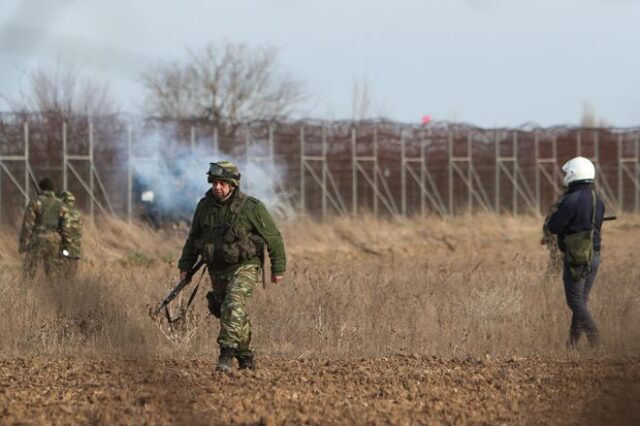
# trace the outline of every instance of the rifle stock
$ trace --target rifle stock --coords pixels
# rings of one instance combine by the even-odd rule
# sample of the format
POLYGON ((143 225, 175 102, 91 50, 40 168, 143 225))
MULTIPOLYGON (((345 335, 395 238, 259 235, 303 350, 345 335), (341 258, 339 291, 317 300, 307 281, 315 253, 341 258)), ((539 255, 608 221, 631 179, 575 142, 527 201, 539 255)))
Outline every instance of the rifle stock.
POLYGON ((163 299, 158 305, 155 310, 156 315, 166 306, 188 285, 195 274, 205 263, 204 259, 200 259, 187 273, 187 275, 176 284, 163 299))

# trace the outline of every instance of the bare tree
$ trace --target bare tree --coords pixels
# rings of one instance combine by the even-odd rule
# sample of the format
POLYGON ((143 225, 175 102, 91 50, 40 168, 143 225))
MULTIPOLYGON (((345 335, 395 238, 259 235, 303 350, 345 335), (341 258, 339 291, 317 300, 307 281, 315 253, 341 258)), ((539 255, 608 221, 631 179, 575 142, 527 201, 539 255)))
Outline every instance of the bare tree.
MULTIPOLYGON (((22 121, 29 123, 30 161, 37 175, 43 174, 52 177, 59 185, 62 181, 62 163, 63 129, 66 123, 67 154, 84 154, 88 153, 89 121, 93 125, 94 135, 99 135, 100 142, 94 148, 94 154, 104 164, 117 156, 117 142, 108 139, 119 124, 116 107, 108 83, 98 81, 85 77, 71 64, 60 61, 51 69, 37 68, 25 74, 21 89, 17 95, 3 98, 13 113, 22 121)), ((16 146, 22 146, 23 142, 22 138, 14 138, 10 142, 16 146)), ((88 170, 84 167, 81 173, 88 179, 88 170)), ((73 191, 81 191, 80 185, 71 186, 73 191)))
POLYGON ((143 80, 146 90, 146 113, 163 118, 181 119, 186 118, 206 119, 217 125, 229 125, 234 128, 238 123, 249 120, 285 118, 291 114, 303 98, 302 84, 287 73, 280 70, 277 64, 277 50, 271 47, 251 48, 245 45, 226 42, 221 45, 209 44, 200 52, 189 51, 189 60, 183 64, 175 62, 160 64, 143 75, 143 80))
POLYGON ((580 124, 583 127, 596 127, 597 125, 595 110, 594 106, 590 102, 586 101, 583 104, 583 110, 580 124))
POLYGON ((354 79, 352 94, 352 116, 353 120, 365 120, 371 118, 369 117, 371 106, 371 99, 370 86, 367 78, 364 75, 359 81, 354 79))
POLYGON ((27 87, 23 88, 18 96, 13 98, 4 97, 5 101, 13 112, 20 113, 39 113, 49 118, 67 119, 73 115, 95 116, 116 113, 116 107, 108 83, 94 81, 86 78, 82 78, 74 66, 59 62, 55 69, 51 70, 39 68, 27 73, 27 87))
POLYGON ((582 116, 580 121, 580 125, 587 128, 604 127, 609 127, 610 123, 606 119, 601 117, 597 117, 595 108, 593 104, 587 101, 585 101, 583 105, 583 109, 582 116))
POLYGON ((360 77, 354 78, 352 86, 352 97, 351 101, 352 111, 352 119, 356 121, 363 121, 367 120, 389 118, 389 112, 384 102, 377 101, 374 103, 375 98, 369 79, 366 74, 363 73, 360 77))

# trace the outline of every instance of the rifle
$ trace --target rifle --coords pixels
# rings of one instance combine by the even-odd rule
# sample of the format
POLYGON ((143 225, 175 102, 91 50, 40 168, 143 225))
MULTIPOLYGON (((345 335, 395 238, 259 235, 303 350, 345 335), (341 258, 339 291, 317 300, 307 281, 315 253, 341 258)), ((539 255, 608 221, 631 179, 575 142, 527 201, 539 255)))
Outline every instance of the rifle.
POLYGON ((33 178, 29 180, 31 181, 31 183, 36 195, 38 196, 41 195, 39 186, 37 184, 33 178))
MULTIPOLYGON (((180 292, 188 285, 193 277, 202 266, 205 265, 205 261, 201 258, 174 287, 164 298, 155 309, 155 315, 159 315, 157 314, 174 299, 175 299, 180 292)), ((196 294, 192 294, 189 304, 195 295, 196 294)))
POLYGON ((610 221, 618 219, 616 218, 618 217, 614 215, 612 216, 607 216, 603 217, 603 221, 610 221))

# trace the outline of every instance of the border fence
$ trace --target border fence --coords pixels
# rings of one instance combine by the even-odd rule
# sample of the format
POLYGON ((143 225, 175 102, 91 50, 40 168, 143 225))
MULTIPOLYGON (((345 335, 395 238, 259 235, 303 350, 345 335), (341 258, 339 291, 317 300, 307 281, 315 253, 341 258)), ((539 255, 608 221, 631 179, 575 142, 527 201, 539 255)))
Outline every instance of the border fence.
POLYGON ((176 152, 140 150, 140 141, 153 135, 191 149, 205 150, 214 158, 241 158, 279 171, 271 184, 299 213, 321 218, 337 215, 356 215, 367 212, 377 216, 448 215, 479 211, 513 214, 543 214, 561 191, 562 164, 578 154, 593 160, 597 170, 597 186, 610 211, 640 211, 640 129, 555 127, 551 128, 505 128, 485 129, 450 123, 437 123, 421 126, 382 121, 348 122, 257 122, 217 128, 206 122, 159 120, 126 116, 58 118, 44 115, 2 114, 0 118, 0 224, 16 224, 33 192, 32 183, 38 177, 51 176, 62 189, 74 191, 80 208, 93 219, 96 214, 114 214, 132 220, 136 217, 136 200, 133 193, 134 165, 141 159, 152 160, 158 156, 171 157, 176 152))

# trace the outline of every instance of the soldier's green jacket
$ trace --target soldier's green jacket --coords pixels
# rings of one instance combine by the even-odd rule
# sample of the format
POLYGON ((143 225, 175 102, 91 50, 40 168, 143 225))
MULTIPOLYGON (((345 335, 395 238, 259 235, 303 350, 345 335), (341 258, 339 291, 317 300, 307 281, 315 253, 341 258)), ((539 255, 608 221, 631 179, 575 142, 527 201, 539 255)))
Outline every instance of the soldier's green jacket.
POLYGON ((34 242, 34 236, 44 233, 51 232, 58 232, 62 238, 62 246, 67 247, 70 238, 69 219, 68 210, 52 191, 43 191, 38 197, 28 203, 24 216, 20 236, 20 252, 26 252, 34 242))
MULTIPOLYGON (((178 266, 181 271, 187 271, 197 262, 198 251, 194 244, 196 240, 215 227, 228 223, 233 219, 233 215, 231 207, 239 196, 247 197, 234 225, 243 228, 252 234, 260 236, 266 242, 271 263, 271 273, 276 274, 283 274, 286 269, 286 257, 283 239, 272 217, 263 203, 255 198, 242 194, 237 189, 230 199, 223 202, 218 201, 210 189, 197 205, 189 234, 184 246, 178 266)), ((252 264, 261 265, 258 255, 234 264, 218 263, 209 267, 219 271, 232 270, 242 265, 252 264)))
POLYGON ((81 245, 82 237, 82 218, 76 208, 67 205, 68 214, 65 222, 68 236, 67 247, 72 257, 81 257, 82 253, 81 245))

